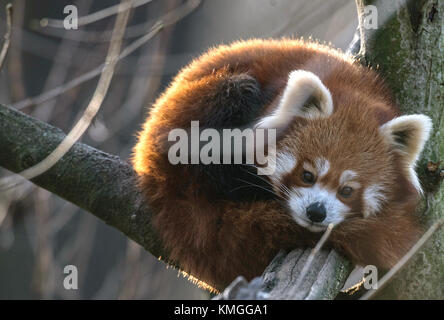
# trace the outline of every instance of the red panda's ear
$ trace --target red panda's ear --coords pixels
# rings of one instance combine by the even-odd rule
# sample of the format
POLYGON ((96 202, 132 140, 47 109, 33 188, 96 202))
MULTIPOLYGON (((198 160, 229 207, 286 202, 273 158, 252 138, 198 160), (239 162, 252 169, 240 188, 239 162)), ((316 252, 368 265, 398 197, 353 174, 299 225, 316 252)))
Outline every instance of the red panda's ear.
POLYGON ((419 182, 414 171, 414 167, 425 144, 429 137, 432 126, 432 121, 428 116, 416 114, 418 115, 407 115, 398 117, 384 124, 380 127, 380 131, 386 141, 393 150, 399 153, 404 161, 404 164, 411 174, 412 183, 420 190, 419 182))
POLYGON ((314 74, 310 72, 302 70, 297 70, 290 73, 288 80, 277 109, 270 115, 260 120, 256 126, 257 128, 276 129, 281 130, 286 128, 296 116, 310 119, 325 118, 330 116, 333 111, 333 104, 331 95, 329 91, 318 77, 314 74))

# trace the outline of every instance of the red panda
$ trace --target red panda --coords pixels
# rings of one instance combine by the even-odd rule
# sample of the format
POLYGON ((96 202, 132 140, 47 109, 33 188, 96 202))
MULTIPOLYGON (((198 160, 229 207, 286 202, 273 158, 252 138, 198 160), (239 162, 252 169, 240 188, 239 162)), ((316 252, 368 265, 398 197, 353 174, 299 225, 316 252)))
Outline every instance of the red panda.
POLYGON ((415 211, 421 191, 414 167, 431 129, 431 120, 423 115, 401 115, 382 79, 374 71, 355 62, 351 57, 327 46, 301 40, 245 40, 211 49, 182 69, 152 107, 134 148, 132 162, 143 190, 154 212, 153 223, 169 253, 169 259, 200 281, 216 289, 224 289, 238 274, 250 279, 260 274, 279 251, 314 245, 329 224, 335 225, 327 244, 344 254, 356 264, 390 268, 416 241, 421 231, 415 211), (176 128, 189 129, 191 121, 199 121, 201 128, 253 128, 276 129, 278 137, 275 151, 275 171, 269 176, 260 176, 241 165, 172 164, 168 159, 169 132, 176 128))

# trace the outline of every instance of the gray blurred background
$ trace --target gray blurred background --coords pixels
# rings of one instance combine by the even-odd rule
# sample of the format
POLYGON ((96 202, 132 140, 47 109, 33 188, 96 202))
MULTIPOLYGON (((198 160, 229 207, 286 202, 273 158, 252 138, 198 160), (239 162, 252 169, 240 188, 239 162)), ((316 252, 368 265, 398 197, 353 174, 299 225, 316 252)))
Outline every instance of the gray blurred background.
MULTIPOLYGON (((90 214, 30 183, 26 183, 9 192, 0 193, 0 299, 209 299, 209 294, 194 285, 119 232, 105 224, 90 214), (79 270, 79 290, 66 290, 63 286, 63 267, 74 264, 79 270)), ((330 42, 334 46, 345 50, 352 39, 357 26, 357 16, 354 0, 204 0, 197 8, 174 25, 164 29, 138 50, 118 63, 112 83, 97 119, 82 138, 83 142, 109 153, 128 159, 147 109, 180 68, 211 46, 254 37, 263 38, 288 36, 309 38, 330 42)), ((103 63, 116 15, 72 30, 40 27, 41 18, 64 19, 63 8, 71 4, 76 4, 80 17, 117 4, 115 0, 94 1, 90 0, 14 0, 12 39, 7 59, 0 73, 0 103, 17 106, 24 112, 61 128, 68 132, 88 103, 96 86, 97 76, 45 102, 22 104, 24 99, 38 96, 86 73, 103 63)), ((176 12, 188 4, 186 0, 154 0, 132 10, 125 38, 125 46, 143 35, 167 12, 176 12)), ((0 35, 5 34, 5 1, 0 1, 0 35)), ((0 177, 12 174, 0 168, 0 177)))

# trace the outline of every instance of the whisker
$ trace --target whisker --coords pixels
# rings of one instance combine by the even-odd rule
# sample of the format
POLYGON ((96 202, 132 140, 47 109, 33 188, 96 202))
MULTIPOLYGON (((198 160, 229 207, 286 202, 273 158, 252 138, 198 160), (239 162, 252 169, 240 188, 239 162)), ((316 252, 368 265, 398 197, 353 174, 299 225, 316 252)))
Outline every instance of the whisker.
POLYGON ((265 182, 269 185, 273 187, 274 185, 269 181, 259 175, 253 173, 249 171, 242 168, 239 168, 243 171, 251 175, 256 177, 265 182))
POLYGON ((238 178, 235 179, 238 180, 247 184, 247 186, 241 186, 233 189, 229 192, 232 192, 241 188, 242 188, 250 186, 256 187, 266 191, 269 192, 277 197, 282 198, 280 199, 287 200, 281 196, 273 191, 258 185, 251 183, 248 181, 238 178))
POLYGON ((290 190, 288 187, 281 183, 281 184, 278 185, 278 186, 280 189, 281 190, 288 196, 290 196, 291 191, 290 190))
MULTIPOLYGON (((273 199, 273 201, 276 201, 280 203, 283 207, 287 207, 286 200, 287 199, 283 198, 267 189, 263 189, 270 192, 274 195, 278 197, 277 199, 273 199)), ((245 185, 234 188, 230 192, 244 188, 251 187, 251 185, 245 185)), ((259 187, 258 185, 257 187, 259 187)))
POLYGON ((289 188, 288 187, 281 183, 280 183, 277 185, 277 189, 278 187, 281 192, 282 190, 282 193, 289 197, 290 197, 291 192, 289 188))
MULTIPOLYGON (((286 186, 281 183, 280 183, 276 186, 274 185, 269 181, 264 178, 249 171, 242 168, 239 168, 243 171, 247 173, 260 179, 266 183, 273 188, 276 187, 285 195, 289 197, 290 195, 290 191, 286 186)), ((281 198, 283 198, 282 196, 281 198)))

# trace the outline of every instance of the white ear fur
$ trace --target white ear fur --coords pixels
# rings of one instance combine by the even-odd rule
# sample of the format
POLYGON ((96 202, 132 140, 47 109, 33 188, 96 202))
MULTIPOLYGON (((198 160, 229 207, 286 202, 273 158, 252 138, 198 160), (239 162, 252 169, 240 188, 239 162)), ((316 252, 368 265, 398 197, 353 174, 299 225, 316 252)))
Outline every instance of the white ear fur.
POLYGON ((421 190, 419 182, 414 169, 415 165, 424 146, 429 137, 432 127, 432 121, 428 116, 417 114, 413 115, 407 115, 396 118, 386 123, 380 127, 380 131, 387 143, 396 151, 402 155, 405 167, 409 170, 411 181, 418 190, 421 190))
POLYGON ((281 129, 286 127, 293 119, 293 117, 298 116, 310 119, 323 118, 330 116, 333 111, 333 104, 331 95, 329 91, 318 77, 311 72, 300 70, 290 72, 288 81, 279 104, 275 112, 261 120, 255 127, 271 129, 269 128, 281 129))

